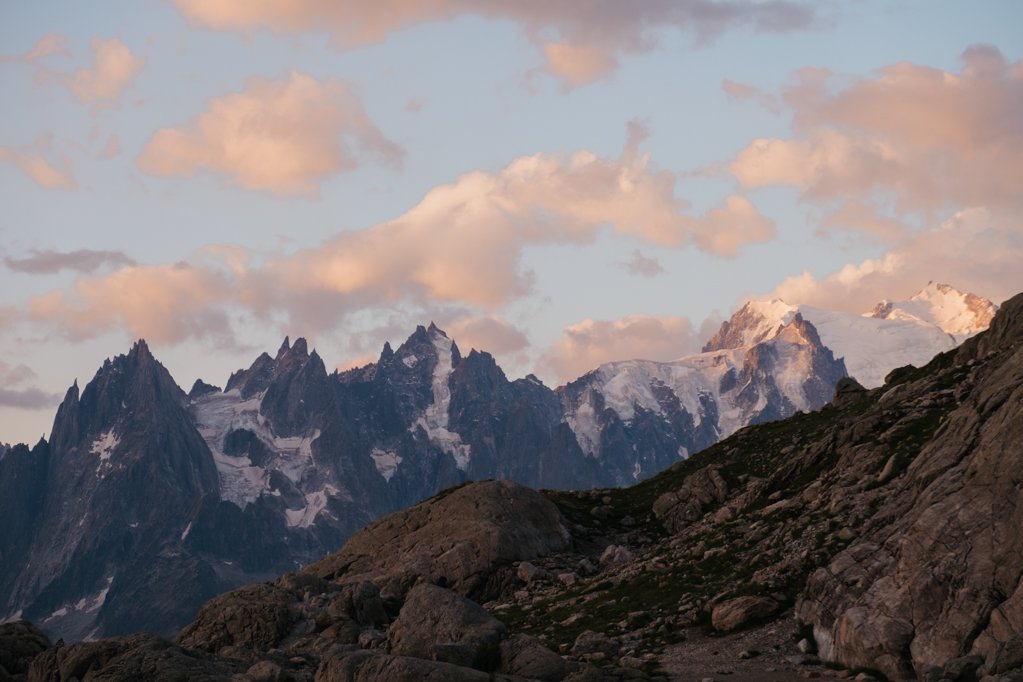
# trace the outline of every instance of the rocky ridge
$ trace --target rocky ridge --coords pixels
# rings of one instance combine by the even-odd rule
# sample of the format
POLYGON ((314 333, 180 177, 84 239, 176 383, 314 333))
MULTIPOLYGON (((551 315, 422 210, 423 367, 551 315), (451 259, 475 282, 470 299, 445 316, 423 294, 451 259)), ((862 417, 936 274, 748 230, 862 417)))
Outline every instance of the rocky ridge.
POLYGON ((547 489, 622 485, 646 478, 744 424, 778 418, 825 403, 844 368, 821 344, 811 324, 797 318, 765 343, 711 354, 683 366, 631 363, 637 370, 611 377, 602 369, 555 391, 531 376, 510 382, 490 354, 474 350, 463 356, 455 342, 434 325, 418 328, 397 350, 385 345, 377 362, 354 370, 328 373, 321 357, 302 339, 286 339, 274 355, 263 353, 247 368, 232 373, 223 388, 197 380, 186 395, 141 341, 126 355, 107 361, 80 393, 76 382, 55 417, 51 441, 14 448, 0 458, 0 516, 11 521, 0 530, 0 615, 5 619, 29 618, 51 636, 76 641, 141 630, 169 636, 185 625, 207 598, 243 583, 266 579, 323 557, 368 522, 468 480, 501 479, 547 489), (148 594, 152 608, 139 613, 135 605, 148 594))
POLYGON ((227 593, 208 603, 175 644, 143 636, 46 649, 31 662, 27 679, 130 679, 122 671, 145 666, 157 680, 187 673, 198 679, 281 680, 543 679, 563 680, 688 679, 714 654, 746 646, 714 667, 736 679, 790 679, 828 674, 824 661, 856 679, 1023 680, 1023 562, 1020 493, 1023 450, 1023 298, 1022 294, 1005 303, 989 330, 921 368, 901 367, 874 391, 846 382, 831 405, 817 412, 750 427, 632 488, 536 493, 510 482, 470 483, 367 527, 339 552, 296 573, 227 593), (756 677, 770 666, 775 677, 756 677))

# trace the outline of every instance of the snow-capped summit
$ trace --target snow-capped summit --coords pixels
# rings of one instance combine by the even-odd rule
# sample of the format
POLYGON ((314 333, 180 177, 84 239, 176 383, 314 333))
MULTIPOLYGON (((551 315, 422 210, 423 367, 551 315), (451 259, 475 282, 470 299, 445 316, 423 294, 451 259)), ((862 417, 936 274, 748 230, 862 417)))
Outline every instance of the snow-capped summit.
POLYGON ((838 357, 844 358, 848 373, 868 388, 880 386, 891 369, 909 364, 922 366, 937 354, 954 347, 967 338, 987 328, 998 307, 986 299, 933 282, 907 301, 882 301, 870 312, 859 315, 802 304, 794 305, 777 299, 747 302, 726 322, 702 349, 706 352, 745 347, 771 339, 798 314, 814 325, 823 343, 838 357))
POLYGON ((902 319, 935 326, 948 334, 952 335, 957 343, 986 329, 990 324, 999 306, 985 298, 961 291, 948 285, 931 281, 926 287, 906 301, 882 300, 867 316, 882 319, 902 319))

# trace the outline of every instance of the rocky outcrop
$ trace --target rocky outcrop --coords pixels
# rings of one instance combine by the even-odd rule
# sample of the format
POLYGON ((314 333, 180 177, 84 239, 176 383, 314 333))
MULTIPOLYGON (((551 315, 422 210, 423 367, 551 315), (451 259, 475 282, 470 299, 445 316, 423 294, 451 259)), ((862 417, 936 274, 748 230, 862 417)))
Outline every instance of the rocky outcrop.
POLYGON ((0 680, 18 679, 18 676, 27 674, 31 663, 36 656, 51 647, 49 639, 31 623, 21 621, 12 623, 0 624, 0 680))
POLYGON ((685 479, 679 488, 665 493, 656 499, 652 507, 653 513, 669 532, 675 533, 687 525, 700 519, 709 505, 723 502, 727 497, 728 487, 719 470, 711 466, 700 469, 685 479))
POLYGON ((232 664, 193 654, 151 635, 137 634, 116 639, 48 649, 33 660, 28 675, 29 682, 66 682, 72 680, 100 680, 115 682, 135 682, 142 679, 158 682, 177 682, 184 680, 199 682, 222 682, 240 671, 232 664))
MULTIPOLYGON (((810 577, 797 609, 798 617, 812 624, 822 656, 850 665, 873 665, 893 679, 909 678, 968 654, 980 655, 990 667, 1023 629, 1023 499, 1020 495, 1023 479, 1023 296, 1005 302, 988 333, 968 343, 955 357, 965 361, 945 390, 951 401, 934 432, 883 499, 879 515, 883 521, 810 577)), ((919 395, 930 379, 923 377, 888 389, 879 400, 927 401, 919 395)))
POLYGON ((421 583, 410 590, 398 616, 389 629, 389 645, 392 654, 443 661, 490 671, 500 659, 499 650, 500 643, 507 635, 507 627, 477 604, 447 589, 426 583, 421 583))
POLYGON ((396 513, 372 523, 351 538, 339 552, 304 569, 313 575, 342 582, 371 581, 378 585, 384 598, 401 598, 420 579, 445 586, 464 596, 484 598, 495 591, 494 577, 499 569, 509 567, 513 561, 526 560, 568 547, 570 535, 565 521, 555 505, 537 492, 509 481, 487 481, 466 485, 449 491, 405 511, 396 513))

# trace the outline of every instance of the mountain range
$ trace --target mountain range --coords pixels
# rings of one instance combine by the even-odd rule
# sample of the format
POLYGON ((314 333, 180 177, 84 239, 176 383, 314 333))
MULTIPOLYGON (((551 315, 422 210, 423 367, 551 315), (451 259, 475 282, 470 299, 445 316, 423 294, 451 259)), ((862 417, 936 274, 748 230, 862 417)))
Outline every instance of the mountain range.
POLYGON ((236 585, 270 578, 321 558, 370 521, 468 480, 504 479, 536 488, 577 489, 627 485, 647 478, 747 426, 821 408, 832 398, 837 382, 851 373, 869 387, 901 364, 920 364, 987 326, 997 307, 983 299, 934 283, 908 301, 881 303, 865 317, 776 302, 750 302, 723 324, 701 353, 670 362, 631 360, 609 363, 555 390, 531 375, 510 381, 489 353, 473 350, 463 356, 454 341, 434 325, 419 328, 396 350, 385 344, 377 363, 329 374, 320 356, 301 338, 231 374, 223 389, 198 380, 186 394, 140 340, 126 354, 107 361, 83 390, 73 384, 58 409, 49 441, 13 446, 0 458, 0 593, 0 615, 37 621, 45 631, 74 641, 143 630, 170 635, 186 623, 205 600, 236 585))
POLYGON ((301 569, 232 590, 207 602, 173 642, 144 632, 75 644, 55 643, 28 621, 0 624, 0 677, 18 680, 194 680, 198 682, 413 682, 424 679, 457 682, 654 682, 725 677, 742 681, 812 678, 1013 682, 1023 677, 1023 476, 1023 300, 1023 293, 1004 303, 988 330, 919 367, 899 367, 875 390, 842 378, 830 403, 817 411, 748 427, 632 487, 539 492, 511 481, 468 482, 368 524, 336 551, 301 569))

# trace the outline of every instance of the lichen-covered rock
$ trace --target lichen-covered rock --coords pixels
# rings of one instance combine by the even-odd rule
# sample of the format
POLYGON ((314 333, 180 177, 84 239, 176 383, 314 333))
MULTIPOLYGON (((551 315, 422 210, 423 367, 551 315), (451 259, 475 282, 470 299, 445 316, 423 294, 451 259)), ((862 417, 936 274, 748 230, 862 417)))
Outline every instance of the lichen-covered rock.
POLYGON ((203 606, 195 620, 180 632, 177 640, 180 646, 215 653, 224 647, 230 646, 257 654, 264 653, 278 645, 297 621, 295 605, 297 598, 288 590, 269 584, 255 584, 236 589, 212 600, 203 606))
POLYGON ((711 616, 712 627, 721 632, 730 632, 764 620, 778 612, 780 605, 771 598, 756 596, 742 596, 722 602, 714 606, 711 616))
POLYGON ((421 577, 435 584, 444 584, 460 594, 484 600, 487 581, 498 567, 560 550, 568 545, 570 538, 566 523, 555 505, 537 492, 511 481, 487 481, 468 484, 441 494, 407 510, 389 515, 371 524, 353 536, 340 551, 304 569, 315 575, 344 583, 370 580, 379 586, 384 599, 400 599, 421 577))
MULTIPOLYGON (((390 649, 393 654, 430 659, 440 658, 435 650, 435 645, 458 645, 466 648, 470 654, 467 664, 482 669, 497 668, 500 641, 507 635, 507 628, 479 605, 447 589, 424 583, 411 589, 399 615, 389 630, 390 649)), ((448 657, 459 662, 461 657, 448 657)))

